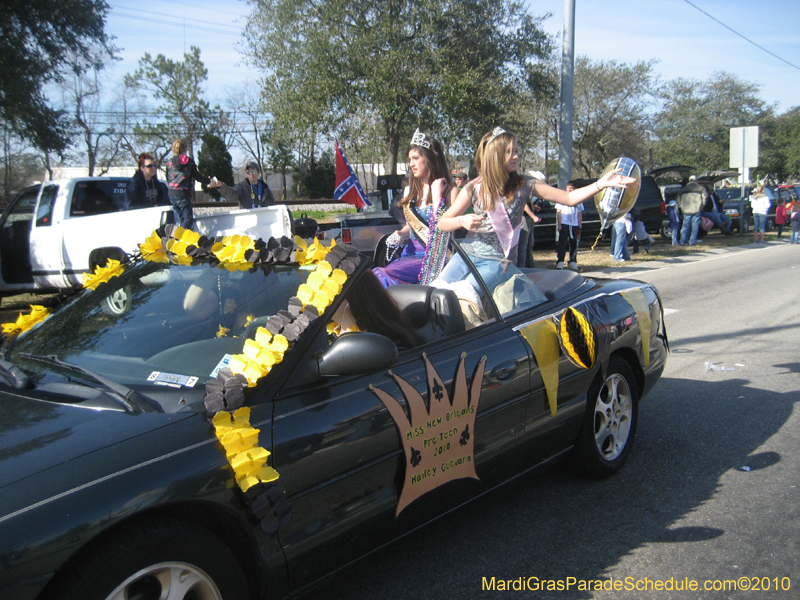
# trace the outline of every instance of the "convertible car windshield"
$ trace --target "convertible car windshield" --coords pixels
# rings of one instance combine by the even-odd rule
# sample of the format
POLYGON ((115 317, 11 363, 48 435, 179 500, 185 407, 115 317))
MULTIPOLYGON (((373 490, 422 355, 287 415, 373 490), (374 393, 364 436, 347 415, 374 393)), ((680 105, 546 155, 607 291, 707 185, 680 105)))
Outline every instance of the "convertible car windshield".
POLYGON ((85 367, 124 385, 168 384, 172 380, 181 385, 192 379, 200 387, 224 365, 225 356, 241 353, 245 338, 266 322, 267 318, 285 307, 309 274, 306 268, 295 266, 278 266, 270 270, 250 272, 229 271, 204 264, 192 266, 145 262, 126 268, 124 273, 93 290, 84 291, 70 305, 52 315, 35 329, 20 335, 5 357, 41 381, 54 376, 43 362, 31 360, 24 355, 54 355, 64 361, 85 367))

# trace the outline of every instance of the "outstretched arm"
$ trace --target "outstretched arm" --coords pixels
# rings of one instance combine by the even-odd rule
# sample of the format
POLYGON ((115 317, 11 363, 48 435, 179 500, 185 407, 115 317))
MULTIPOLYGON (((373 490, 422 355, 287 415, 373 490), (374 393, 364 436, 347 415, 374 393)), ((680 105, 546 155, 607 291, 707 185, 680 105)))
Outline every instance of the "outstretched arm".
POLYGON ((621 175, 621 169, 617 169, 608 173, 594 183, 568 192, 558 189, 538 180, 534 181, 534 189, 537 196, 545 200, 570 206, 575 206, 583 202, 593 196, 601 190, 610 187, 620 187, 624 188, 636 181, 634 178, 621 175))

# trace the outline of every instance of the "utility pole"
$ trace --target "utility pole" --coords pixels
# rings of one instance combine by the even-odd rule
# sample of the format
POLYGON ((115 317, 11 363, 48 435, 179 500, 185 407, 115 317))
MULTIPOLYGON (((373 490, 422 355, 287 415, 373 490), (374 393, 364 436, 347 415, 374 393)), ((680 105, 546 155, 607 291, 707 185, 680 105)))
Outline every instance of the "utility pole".
POLYGON ((573 130, 574 61, 574 34, 575 0, 565 0, 564 5, 565 10, 561 73, 561 81, 559 143, 559 160, 558 187, 563 190, 570 179, 572 174, 573 130))

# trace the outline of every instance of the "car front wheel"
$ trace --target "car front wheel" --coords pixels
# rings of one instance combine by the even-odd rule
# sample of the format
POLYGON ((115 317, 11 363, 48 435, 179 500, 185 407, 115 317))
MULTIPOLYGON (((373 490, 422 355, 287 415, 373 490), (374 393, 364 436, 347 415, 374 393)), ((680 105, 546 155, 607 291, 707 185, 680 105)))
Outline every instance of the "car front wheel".
POLYGON ((60 599, 103 600, 236 600, 250 598, 246 577, 234 554, 219 538, 204 528, 178 521, 147 521, 116 532, 106 538, 68 571, 51 597, 60 599))
POLYGON ((613 357, 610 361, 605 379, 597 381, 592 385, 587 396, 587 408, 583 423, 571 457, 572 467, 586 476, 604 478, 614 474, 622 467, 632 449, 638 420, 638 390, 632 369, 626 361, 618 357, 613 357))

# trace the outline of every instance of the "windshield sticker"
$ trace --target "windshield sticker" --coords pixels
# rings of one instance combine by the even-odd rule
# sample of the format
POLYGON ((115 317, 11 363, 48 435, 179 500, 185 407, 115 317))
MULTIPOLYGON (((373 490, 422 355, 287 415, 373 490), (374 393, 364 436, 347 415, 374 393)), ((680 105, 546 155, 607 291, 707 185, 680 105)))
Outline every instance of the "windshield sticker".
POLYGON ((474 455, 474 425, 481 393, 486 357, 482 358, 476 368, 471 383, 468 387, 465 369, 466 354, 462 354, 454 379, 453 398, 448 397, 448 392, 441 378, 425 356, 425 365, 428 381, 429 410, 425 400, 412 385, 398 376, 392 375, 402 392, 410 411, 410 420, 399 401, 386 392, 370 385, 371 389, 387 408, 399 431, 406 459, 405 478, 396 511, 396 516, 414 500, 448 482, 464 478, 479 479, 476 473, 474 455))
POLYGON ((194 387, 198 380, 198 377, 166 373, 154 371, 148 376, 147 381, 151 382, 157 385, 165 385, 178 388, 183 386, 188 387, 194 387))
POLYGON ((209 375, 209 377, 216 378, 220 370, 224 368, 229 366, 232 358, 232 354, 225 354, 209 375))

